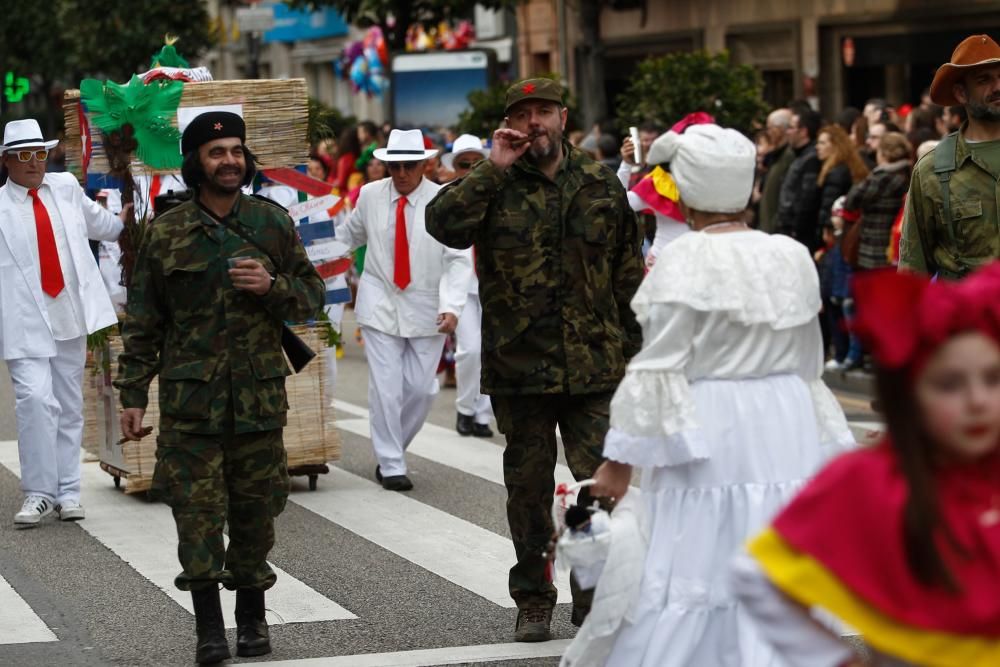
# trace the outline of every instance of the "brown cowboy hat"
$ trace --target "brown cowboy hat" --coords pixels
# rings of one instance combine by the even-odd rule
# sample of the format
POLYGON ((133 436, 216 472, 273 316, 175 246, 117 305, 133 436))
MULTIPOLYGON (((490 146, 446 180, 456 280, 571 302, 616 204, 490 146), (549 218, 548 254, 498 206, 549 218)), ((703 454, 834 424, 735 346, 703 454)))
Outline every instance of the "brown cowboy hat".
POLYGON ((930 95, 933 102, 942 106, 955 106, 960 105, 953 92, 953 86, 969 69, 977 66, 995 63, 1000 63, 1000 46, 987 35, 974 35, 965 39, 955 48, 950 61, 938 68, 930 88, 930 95))

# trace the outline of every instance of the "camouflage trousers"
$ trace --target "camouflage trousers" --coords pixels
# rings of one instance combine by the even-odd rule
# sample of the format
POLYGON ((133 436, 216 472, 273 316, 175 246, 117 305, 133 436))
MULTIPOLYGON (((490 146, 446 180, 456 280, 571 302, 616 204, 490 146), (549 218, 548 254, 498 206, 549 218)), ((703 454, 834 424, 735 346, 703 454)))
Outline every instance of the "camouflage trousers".
MULTIPOLYGON (((508 494, 507 515, 517 561, 509 573, 509 591, 518 607, 554 607, 558 593, 551 580, 547 559, 543 555, 554 532, 551 514, 555 487, 554 472, 557 459, 556 425, 562 437, 567 463, 576 480, 590 479, 602 461, 603 442, 609 427, 609 406, 612 392, 582 395, 563 394, 490 397, 499 429, 505 435, 504 478, 508 494)), ((580 591, 572 579, 574 605, 589 608, 593 591, 580 591)))
POLYGON ((157 441, 156 462, 151 493, 172 508, 178 534, 178 556, 183 571, 174 580, 180 590, 196 590, 220 584, 229 589, 250 588, 265 590, 275 585, 276 575, 265 560, 275 540, 274 519, 284 508, 290 488, 281 429, 267 431, 241 434, 195 434, 172 431, 161 433, 157 441), (223 530, 228 521, 229 547, 225 548, 223 530))

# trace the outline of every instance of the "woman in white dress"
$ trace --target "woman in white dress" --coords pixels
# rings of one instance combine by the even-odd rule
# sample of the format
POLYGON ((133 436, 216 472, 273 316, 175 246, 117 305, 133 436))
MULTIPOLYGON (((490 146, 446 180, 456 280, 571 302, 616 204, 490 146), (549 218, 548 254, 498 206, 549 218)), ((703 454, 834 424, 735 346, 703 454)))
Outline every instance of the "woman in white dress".
POLYGON ((755 146, 740 133, 709 123, 662 135, 650 149, 650 163, 670 162, 685 215, 695 233, 685 234, 665 247, 631 303, 645 333, 643 350, 632 360, 611 404, 611 427, 603 452, 608 460, 596 473, 595 496, 620 497, 626 492, 633 466, 642 467, 641 490, 649 528, 649 544, 640 591, 617 633, 607 665, 627 667, 777 667, 781 661, 759 637, 727 588, 729 561, 748 538, 762 528, 829 456, 854 444, 842 411, 821 379, 823 356, 818 316, 820 297, 817 274, 807 249, 794 240, 752 230, 739 220, 752 192, 755 146))

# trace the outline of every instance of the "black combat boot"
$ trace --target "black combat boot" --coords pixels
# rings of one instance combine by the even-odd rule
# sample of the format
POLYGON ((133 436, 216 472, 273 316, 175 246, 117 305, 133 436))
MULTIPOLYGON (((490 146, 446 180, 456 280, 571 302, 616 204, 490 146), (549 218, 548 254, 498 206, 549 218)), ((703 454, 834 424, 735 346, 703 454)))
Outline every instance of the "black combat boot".
POLYGON ((197 642, 196 649, 196 661, 200 664, 212 664, 220 662, 231 657, 225 633, 225 629, 220 600, 219 590, 213 586, 203 590, 191 591, 196 621, 197 642))
POLYGON ((236 596, 237 646, 237 655, 241 657, 248 657, 269 654, 271 650, 268 625, 265 619, 265 595, 263 590, 244 588, 238 588, 236 596))

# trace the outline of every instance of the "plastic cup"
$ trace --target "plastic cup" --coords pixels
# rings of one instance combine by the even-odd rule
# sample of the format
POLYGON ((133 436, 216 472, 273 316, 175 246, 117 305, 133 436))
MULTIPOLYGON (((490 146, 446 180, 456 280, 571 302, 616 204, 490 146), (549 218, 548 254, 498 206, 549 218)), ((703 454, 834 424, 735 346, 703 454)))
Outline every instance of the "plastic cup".
POLYGON ((229 257, 227 261, 230 269, 237 268, 237 263, 241 262, 241 261, 253 259, 253 257, 247 256, 235 256, 233 257, 229 257))

